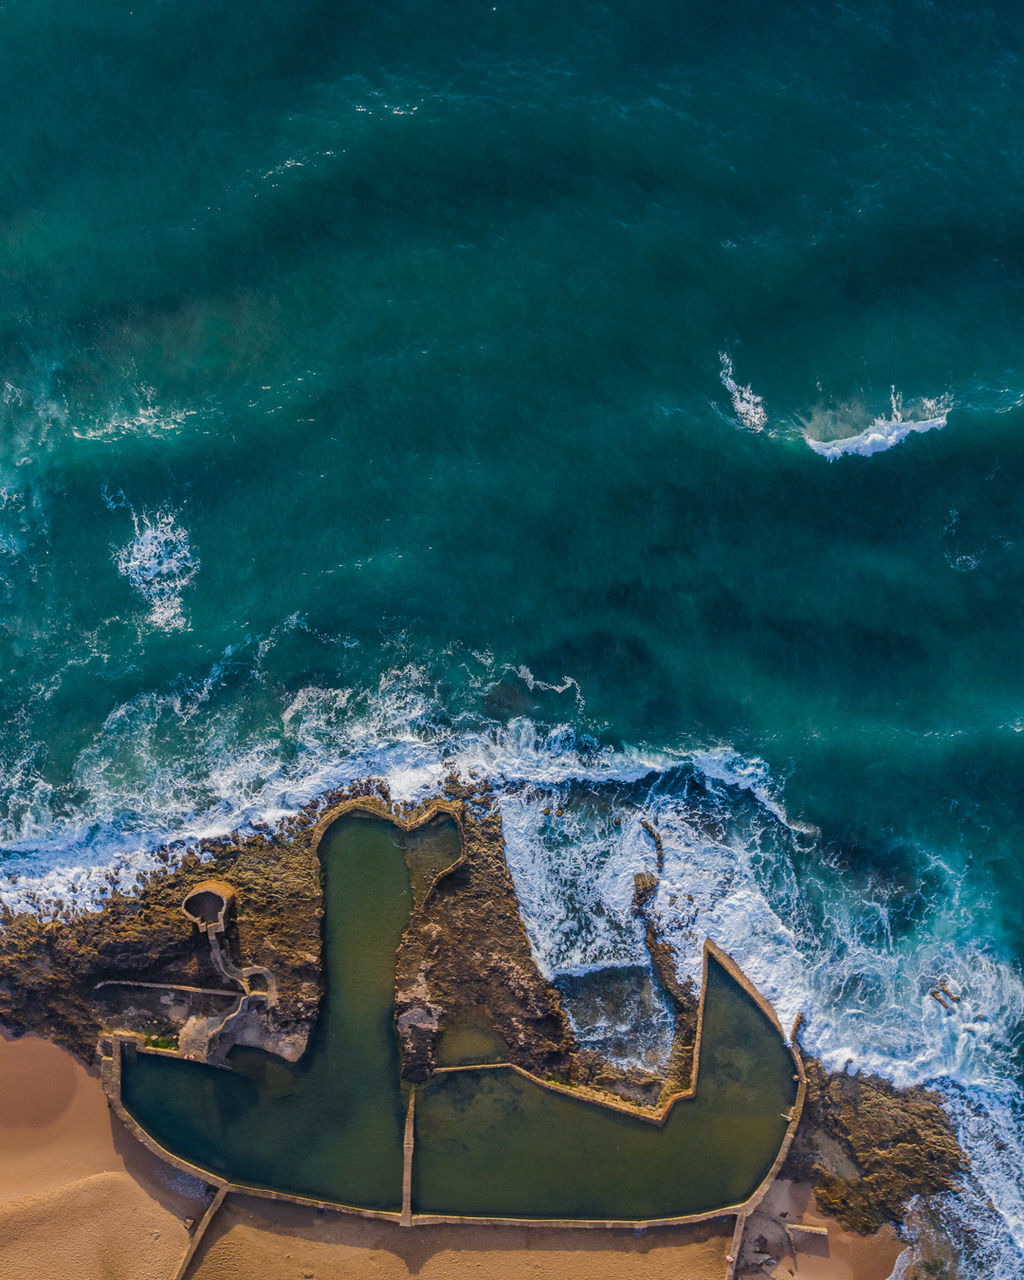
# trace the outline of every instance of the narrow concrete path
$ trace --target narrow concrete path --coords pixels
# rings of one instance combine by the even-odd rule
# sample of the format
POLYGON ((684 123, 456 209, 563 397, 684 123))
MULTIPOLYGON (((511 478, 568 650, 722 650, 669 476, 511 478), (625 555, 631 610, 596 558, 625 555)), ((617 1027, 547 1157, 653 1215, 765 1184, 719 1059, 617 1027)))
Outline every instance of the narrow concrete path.
POLYGON ((403 1192, 401 1218, 401 1226, 412 1226, 411 1202, 412 1184, 412 1169, 415 1135, 415 1110, 416 1090, 412 1089, 410 1096, 405 1125, 403 1149, 404 1162, 403 1167, 403 1192))
POLYGON ((119 986, 177 991, 196 994, 237 997, 239 992, 235 989, 208 988, 169 983, 149 982, 130 980, 105 980, 95 985, 94 990, 99 990, 106 987, 119 986))
POLYGON ((211 1202, 195 1230, 188 1247, 175 1275, 173 1280, 184 1280, 197 1251, 207 1230, 229 1191, 228 1184, 222 1184, 218 1188, 211 1202))

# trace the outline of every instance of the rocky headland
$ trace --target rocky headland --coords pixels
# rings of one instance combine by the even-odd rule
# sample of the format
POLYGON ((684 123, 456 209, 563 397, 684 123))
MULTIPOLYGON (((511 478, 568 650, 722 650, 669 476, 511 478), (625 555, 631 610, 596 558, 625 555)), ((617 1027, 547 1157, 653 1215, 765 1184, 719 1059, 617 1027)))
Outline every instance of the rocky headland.
MULTIPOLYGON (((17 1034, 33 1030, 91 1062, 101 1035, 114 1031, 217 1062, 237 1043, 259 1045, 292 1061, 301 1055, 316 1019, 322 992, 322 893, 317 848, 325 827, 346 811, 387 819, 401 830, 413 892, 409 921, 397 955, 395 1016, 405 1078, 416 1084, 432 1075, 446 1033, 487 1030, 501 1057, 540 1077, 647 1110, 690 1083, 700 993, 676 976, 673 953, 647 909, 658 883, 656 875, 638 874, 633 897, 655 973, 676 1014, 675 1045, 665 1072, 622 1071, 577 1045, 556 987, 543 977, 532 955, 505 858, 500 814, 486 782, 449 777, 442 795, 419 807, 395 805, 377 780, 323 798, 280 826, 159 854, 163 866, 126 893, 114 886, 101 909, 74 913, 57 909, 16 915, 0 907, 0 1021, 17 1034), (239 966, 271 973, 274 997, 227 982, 209 939, 182 914, 182 903, 200 880, 226 881, 237 895, 221 939, 229 973, 239 966)), ((868 1233, 902 1221, 911 1197, 955 1189, 965 1161, 938 1096, 921 1089, 904 1090, 857 1072, 830 1074, 814 1059, 805 1059, 808 1086, 805 1106, 782 1176, 812 1182, 819 1207, 854 1232, 868 1233)), ((660 860, 658 833, 649 827, 660 860)))

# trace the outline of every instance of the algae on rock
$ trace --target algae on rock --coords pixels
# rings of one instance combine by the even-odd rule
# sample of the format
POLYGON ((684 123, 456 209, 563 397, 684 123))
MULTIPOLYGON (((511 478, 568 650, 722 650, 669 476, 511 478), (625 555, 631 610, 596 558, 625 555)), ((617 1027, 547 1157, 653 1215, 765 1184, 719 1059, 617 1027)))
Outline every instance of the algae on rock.
POLYGON ((782 1175, 812 1180, 818 1206, 848 1229, 868 1235, 886 1223, 901 1223, 912 1197, 957 1190, 958 1176, 966 1170, 965 1158, 938 1094, 920 1087, 901 1089, 873 1075, 828 1073, 817 1059, 805 1060, 808 1087, 804 1113, 782 1175))

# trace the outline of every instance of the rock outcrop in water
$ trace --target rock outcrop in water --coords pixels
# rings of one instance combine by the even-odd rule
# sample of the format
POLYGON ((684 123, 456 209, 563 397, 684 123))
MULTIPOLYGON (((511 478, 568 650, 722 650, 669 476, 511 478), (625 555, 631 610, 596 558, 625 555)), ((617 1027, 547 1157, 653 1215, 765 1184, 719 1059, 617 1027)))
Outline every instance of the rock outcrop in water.
POLYGON ((317 861, 312 844, 313 822, 300 819, 273 837, 267 834, 205 842, 180 856, 166 853, 168 868, 145 876, 131 895, 114 890, 101 909, 45 921, 32 914, 0 913, 0 1018, 13 1029, 46 1034, 89 1060, 101 1031, 113 1025, 163 1039, 176 1039, 189 1020, 227 1014, 230 1002, 193 992, 119 985, 124 982, 165 984, 178 988, 225 989, 225 979, 213 965, 208 938, 186 920, 180 905, 195 883, 213 876, 228 881, 237 893, 238 909, 225 930, 226 947, 236 963, 263 965, 275 975, 278 1001, 265 1016, 268 1048, 297 1057, 315 1018, 321 994, 320 947, 321 896, 317 861))
MULTIPOLYGON (((144 877, 131 895, 115 891, 100 910, 46 920, 31 914, 0 913, 0 1019, 15 1031, 37 1031, 90 1058, 101 1031, 114 1027, 137 1031, 161 1042, 178 1040, 189 1024, 226 1013, 223 978, 211 961, 208 940, 182 916, 181 903, 196 882, 214 876, 232 885, 239 903, 225 936, 235 962, 269 969, 276 982, 276 1004, 270 1009, 256 1001, 232 1029, 232 1042, 257 1043, 292 1060, 301 1054, 316 1017, 322 991, 321 950, 322 893, 316 847, 323 829, 322 816, 352 808, 395 821, 409 832, 428 819, 458 821, 463 856, 449 869, 408 853, 414 896, 412 915, 397 956, 396 1017, 407 1079, 421 1080, 432 1072, 437 1041, 447 1028, 482 1013, 507 1046, 507 1059, 541 1076, 568 1079, 574 1041, 556 989, 541 976, 532 957, 505 859, 500 817, 483 789, 451 779, 444 799, 419 810, 396 810, 377 783, 331 795, 276 831, 206 842, 179 857, 165 853, 167 868, 144 877), (186 988, 221 992, 217 997, 186 988)), ((221 1043, 215 1056, 222 1057, 231 1044, 221 1043)))
POLYGON ((811 1059, 804 1061, 808 1084, 804 1113, 782 1175, 812 1181, 819 1208, 849 1229, 867 1235, 885 1224, 902 1222, 911 1197, 957 1190, 958 1177, 965 1169, 965 1160, 938 1094, 921 1088, 899 1089, 879 1077, 859 1074, 829 1074, 818 1061, 811 1059))
POLYGON ((673 1007, 675 1022, 672 1052, 665 1072, 662 1093, 663 1098, 686 1088, 693 1071, 693 1057, 699 1010, 699 994, 690 978, 680 981, 677 974, 675 950, 658 929, 656 918, 650 914, 649 907, 655 895, 664 865, 664 855, 660 835, 650 822, 644 821, 643 826, 655 844, 658 876, 645 872, 637 873, 634 879, 633 911, 643 924, 645 943, 655 974, 673 1007))
POLYGON ((396 1020, 403 1057, 403 1076, 418 1083, 433 1073, 439 1038, 450 1028, 484 1023, 503 1039, 509 1061, 543 1077, 568 1079, 574 1042, 557 990, 541 976, 532 955, 505 857, 500 815, 490 800, 489 789, 471 786, 449 778, 445 793, 459 814, 462 856, 457 865, 437 878, 423 903, 415 907, 398 953, 396 985, 396 1020))
MULTIPOLYGON (((487 785, 451 778, 443 796, 420 808, 393 806, 380 782, 325 797, 276 831, 203 842, 195 851, 163 851, 166 868, 144 877, 131 895, 114 890, 101 910, 47 919, 0 909, 0 1020, 16 1031, 38 1031, 89 1059, 103 1030, 132 1029, 155 1043, 206 1044, 209 1057, 220 1060, 234 1042, 257 1044, 293 1060, 301 1054, 316 1019, 323 987, 321 952, 322 891, 317 846, 326 824, 348 809, 390 819, 403 831, 413 892, 412 910, 396 961, 396 1022, 406 1079, 420 1082, 432 1074, 444 1032, 486 1025, 503 1043, 502 1057, 539 1076, 571 1083, 585 1093, 614 1094, 650 1108, 690 1079, 698 992, 677 980, 673 952, 646 911, 658 880, 645 872, 636 877, 634 901, 657 978, 676 1010, 675 1046, 666 1073, 624 1072, 576 1046, 556 988, 544 979, 533 959, 505 858, 501 819, 487 785), (223 936, 235 964, 261 966, 274 975, 276 1004, 250 1000, 221 1043, 194 1031, 219 1024, 231 1008, 223 974, 212 963, 208 940, 182 916, 181 902, 198 882, 214 876, 233 887, 239 904, 223 936), (458 824, 459 852, 420 837, 447 822, 458 824)), ((808 1100, 784 1173, 813 1181, 819 1205, 849 1228, 866 1233, 902 1218, 910 1197, 954 1188, 965 1161, 937 1096, 921 1089, 903 1091, 872 1077, 827 1074, 819 1063, 807 1062, 808 1100)))

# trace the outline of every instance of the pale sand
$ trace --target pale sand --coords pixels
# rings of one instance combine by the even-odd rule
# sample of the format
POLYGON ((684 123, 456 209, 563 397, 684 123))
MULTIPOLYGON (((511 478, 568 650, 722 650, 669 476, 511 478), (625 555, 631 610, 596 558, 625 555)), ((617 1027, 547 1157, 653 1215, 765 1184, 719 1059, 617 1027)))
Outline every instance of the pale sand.
POLYGON ((0 1033, 0 1280, 166 1280, 173 1275, 189 1241, 183 1219, 202 1214, 203 1186, 170 1170, 126 1134, 118 1122, 113 1122, 99 1080, 62 1049, 33 1036, 12 1042, 0 1033))
POLYGON ((773 1184, 758 1210, 748 1221, 738 1272, 739 1277, 772 1276, 785 1280, 889 1280, 897 1259, 907 1249, 890 1226, 873 1235, 861 1236, 843 1230, 837 1223, 818 1213, 810 1184, 779 1180, 773 1184), (791 1238, 784 1229, 786 1224, 802 1223, 827 1228, 827 1238, 794 1231, 791 1238), (761 1255, 754 1249, 759 1240, 775 1264, 758 1266, 761 1255))
POLYGON ((268 1276, 278 1280, 410 1280, 609 1280, 723 1280, 733 1224, 731 1219, 696 1227, 651 1230, 642 1235, 621 1231, 453 1226, 408 1228, 335 1214, 316 1215, 314 1211, 242 1197, 229 1198, 204 1239, 191 1274, 194 1280, 251 1280, 268 1276))
MULTIPOLYGON (((39 1038, 5 1039, 0 1028, 0 1280, 171 1280, 190 1240, 183 1220, 202 1217, 207 1193, 203 1185, 170 1169, 130 1137, 109 1111, 98 1078, 61 1049, 39 1038)), ((194 1280, 546 1280, 723 1280, 732 1227, 731 1219, 696 1227, 632 1232, 448 1226, 411 1229, 234 1194, 222 1207, 201 1245, 189 1276, 194 1280)), ((777 1264, 751 1273, 809 1280, 886 1280, 902 1247, 890 1229, 868 1238, 850 1235, 816 1213, 808 1186, 779 1182, 749 1224, 745 1253, 759 1233, 771 1238, 777 1264), (806 1239, 793 1258, 781 1222, 818 1222, 828 1227, 828 1241, 806 1239)))

